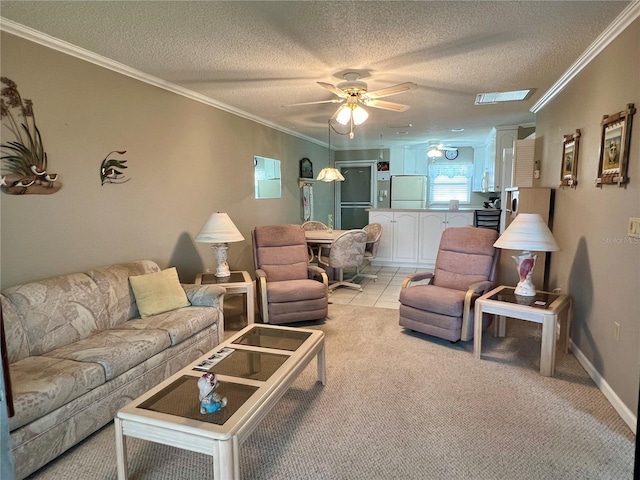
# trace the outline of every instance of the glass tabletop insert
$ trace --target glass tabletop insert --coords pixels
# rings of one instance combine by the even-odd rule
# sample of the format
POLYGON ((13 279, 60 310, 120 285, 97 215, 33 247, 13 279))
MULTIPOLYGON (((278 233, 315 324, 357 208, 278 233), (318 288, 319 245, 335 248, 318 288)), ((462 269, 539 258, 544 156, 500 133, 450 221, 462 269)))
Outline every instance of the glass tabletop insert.
POLYGON ((291 351, 297 350, 312 333, 306 332, 302 332, 287 330, 265 328, 256 326, 234 341, 233 344, 253 346, 291 351))
POLYGON ((198 377, 184 375, 139 405, 138 408, 219 425, 223 425, 254 393, 259 387, 220 381, 216 393, 227 397, 229 403, 219 411, 208 414, 200 414, 199 390, 197 385, 198 377))
POLYGON ((265 381, 290 357, 288 356, 268 353, 256 352, 241 350, 234 350, 230 355, 209 369, 208 371, 216 374, 265 381))
POLYGON ((496 300, 509 303, 535 307, 535 308, 548 309, 551 304, 559 297, 559 295, 547 292, 536 292, 536 296, 527 296, 515 295, 515 289, 511 287, 506 287, 488 298, 490 300, 496 300))
POLYGON ((201 284, 205 285, 206 284, 229 283, 237 283, 244 282, 244 275, 240 272, 233 272, 227 277, 218 277, 214 274, 203 274, 201 280, 201 284))

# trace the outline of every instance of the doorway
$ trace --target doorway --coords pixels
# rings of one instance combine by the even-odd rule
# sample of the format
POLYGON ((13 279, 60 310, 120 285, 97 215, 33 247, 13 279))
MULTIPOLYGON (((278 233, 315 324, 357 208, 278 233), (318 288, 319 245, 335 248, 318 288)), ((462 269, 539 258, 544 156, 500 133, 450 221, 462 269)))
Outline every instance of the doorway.
POLYGON ((336 228, 344 230, 362 228, 369 223, 368 209, 375 207, 375 202, 377 162, 373 161, 336 161, 335 166, 346 179, 341 182, 335 182, 339 185, 335 190, 335 198, 337 209, 335 222, 336 228))

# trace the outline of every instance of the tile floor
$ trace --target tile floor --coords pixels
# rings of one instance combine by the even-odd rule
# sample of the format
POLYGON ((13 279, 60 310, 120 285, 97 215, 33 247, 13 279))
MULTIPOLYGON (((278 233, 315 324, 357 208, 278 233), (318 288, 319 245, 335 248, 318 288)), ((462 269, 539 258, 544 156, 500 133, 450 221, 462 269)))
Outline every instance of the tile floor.
MULTIPOLYGON (((354 289, 343 287, 336 288, 333 292, 330 293, 329 302, 335 304, 346 304, 373 307, 395 309, 399 308, 398 298, 403 280, 410 274, 420 271, 425 271, 425 269, 390 267, 380 267, 368 265, 363 271, 367 273, 377 274, 378 278, 377 281, 367 278, 359 277, 354 281, 362 286, 364 291, 360 292, 354 289)), ((346 271, 344 275, 347 279, 354 273, 346 271)))

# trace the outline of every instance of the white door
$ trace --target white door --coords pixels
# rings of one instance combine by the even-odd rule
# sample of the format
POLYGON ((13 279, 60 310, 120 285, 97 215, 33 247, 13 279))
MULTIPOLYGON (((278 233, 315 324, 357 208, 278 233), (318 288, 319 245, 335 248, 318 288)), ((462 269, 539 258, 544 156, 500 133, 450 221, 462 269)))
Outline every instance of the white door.
POLYGON ((337 182, 335 192, 337 205, 335 223, 335 229, 349 229, 362 228, 369 223, 367 210, 375 207, 375 201, 377 161, 338 161, 334 164, 344 177, 345 181, 337 182))

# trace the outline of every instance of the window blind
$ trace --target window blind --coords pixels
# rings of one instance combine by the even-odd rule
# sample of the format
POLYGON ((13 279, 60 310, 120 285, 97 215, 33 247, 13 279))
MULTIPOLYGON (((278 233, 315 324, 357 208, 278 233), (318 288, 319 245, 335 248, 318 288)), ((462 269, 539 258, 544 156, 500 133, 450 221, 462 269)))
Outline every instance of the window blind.
POLYGON ((472 183, 473 167, 471 163, 442 164, 438 163, 434 163, 429 166, 429 199, 430 203, 448 203, 449 200, 456 199, 461 203, 470 203, 470 199, 472 183))

